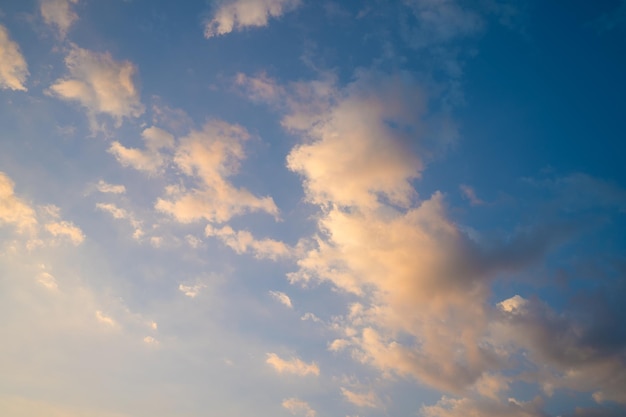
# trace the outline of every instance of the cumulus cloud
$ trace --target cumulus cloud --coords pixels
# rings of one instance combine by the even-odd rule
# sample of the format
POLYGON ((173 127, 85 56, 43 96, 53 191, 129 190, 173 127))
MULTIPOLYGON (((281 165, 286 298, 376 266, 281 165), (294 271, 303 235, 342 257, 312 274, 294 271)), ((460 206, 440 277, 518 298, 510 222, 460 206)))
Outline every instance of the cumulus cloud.
POLYGON ((294 415, 298 416, 311 417, 316 417, 316 412, 307 402, 300 400, 296 398, 285 399, 282 403, 282 406, 289 411, 294 415))
POLYGON ((271 197, 257 197, 245 188, 235 187, 227 178, 237 173, 241 160, 245 157, 243 143, 251 137, 243 127, 216 120, 206 123, 201 131, 192 131, 188 136, 181 138, 175 152, 174 163, 185 176, 195 179, 198 185, 190 189, 180 186, 171 186, 166 189, 166 197, 158 199, 155 206, 157 210, 170 214, 181 223, 188 223, 203 219, 213 222, 225 222, 234 216, 253 211, 260 211, 277 216, 278 209, 271 197))
POLYGON ((229 226, 225 226, 221 228, 217 228, 209 225, 205 229, 205 235, 217 237, 225 244, 239 254, 251 252, 257 259, 270 259, 275 260, 282 257, 286 257, 290 255, 292 251, 285 243, 271 239, 265 239, 257 240, 250 232, 243 230, 239 231, 235 231, 229 226))
POLYGON ((127 191, 124 185, 120 185, 110 184, 100 179, 96 186, 98 191, 102 193, 123 194, 127 191))
POLYGON ((312 375, 318 376, 321 373, 318 366, 315 362, 307 363, 296 357, 288 359, 283 359, 274 353, 268 353, 267 356, 266 362, 270 365, 279 373, 289 373, 301 376, 312 375))
POLYGON ((71 9, 71 4, 77 4, 79 0, 40 0, 40 12, 46 24, 55 26, 62 38, 66 36, 67 32, 74 22, 78 19, 78 15, 71 9))
POLYGON ((301 5, 301 0, 224 0, 217 2, 211 18, 205 24, 205 29, 204 34, 206 38, 227 34, 234 31, 240 31, 247 28, 260 27, 267 26, 270 18, 279 18, 284 14, 295 9, 301 5))
POLYGON ((60 221, 51 223, 44 225, 47 231, 54 236, 65 237, 69 239, 74 245, 78 245, 82 243, 85 237, 81 229, 70 222, 66 221, 60 221))
POLYGON ((141 104, 138 90, 133 79, 137 71, 136 67, 129 61, 115 61, 109 52, 100 53, 80 48, 73 44, 65 59, 65 63, 69 73, 67 77, 55 81, 46 92, 51 95, 64 100, 77 102, 85 108, 93 123, 95 123, 94 117, 99 114, 106 114, 114 118, 117 124, 121 124, 123 118, 137 117, 143 113, 145 107, 141 104))
POLYGON ((14 225, 20 231, 32 230, 38 224, 37 220, 35 210, 26 202, 14 194, 14 182, 5 174, 0 171, 0 222, 14 225))
POLYGON ((283 292, 277 291, 269 291, 270 296, 280 303, 284 305, 289 308, 293 308, 293 306, 291 300, 288 295, 283 292))
POLYGON ((123 146, 119 141, 114 141, 109 148, 109 152, 115 156, 117 160, 121 165, 131 167, 137 170, 146 172, 150 174, 157 174, 162 170, 167 161, 167 157, 162 152, 162 150, 171 149, 175 146, 174 136, 164 130, 157 127, 151 127, 146 129, 142 132, 142 136, 145 146, 144 150, 136 148, 130 148, 123 146))
POLYGON ((27 90, 24 84, 29 74, 27 64, 23 56, 17 43, 10 38, 8 31, 3 25, 0 25, 0 89, 7 89, 25 91, 27 90))

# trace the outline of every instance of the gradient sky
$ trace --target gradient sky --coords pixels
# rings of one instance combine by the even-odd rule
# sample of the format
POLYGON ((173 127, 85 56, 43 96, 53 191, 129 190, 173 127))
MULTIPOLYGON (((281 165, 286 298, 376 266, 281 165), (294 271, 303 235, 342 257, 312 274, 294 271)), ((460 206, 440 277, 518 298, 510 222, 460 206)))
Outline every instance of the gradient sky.
POLYGON ((7 0, 0 2, 0 317, 0 415, 10 417, 405 417, 615 417, 626 415, 626 144, 626 1, 452 0, 7 0))

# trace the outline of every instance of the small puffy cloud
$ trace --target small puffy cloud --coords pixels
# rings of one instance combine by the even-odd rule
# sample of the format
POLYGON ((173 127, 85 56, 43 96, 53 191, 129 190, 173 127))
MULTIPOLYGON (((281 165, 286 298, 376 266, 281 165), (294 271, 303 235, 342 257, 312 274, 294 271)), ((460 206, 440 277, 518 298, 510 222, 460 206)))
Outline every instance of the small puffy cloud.
POLYGON ((497 304, 497 305, 502 311, 513 314, 520 313, 524 312, 525 308, 528 304, 529 301, 518 295, 516 295, 497 304))
POLYGON ((306 402, 295 398, 286 399, 282 402, 282 406, 296 416, 311 417, 316 417, 316 411, 312 409, 310 405, 306 402))
POLYGON ((108 151, 115 156, 119 163, 124 166, 131 167, 137 170, 146 172, 150 174, 156 174, 160 172, 167 162, 167 157, 160 151, 163 149, 169 149, 173 148, 175 143, 173 135, 164 130, 157 127, 151 127, 146 129, 142 132, 142 136, 145 146, 144 150, 136 148, 130 148, 123 146, 119 141, 114 141, 111 145, 108 151))
POLYGON ((7 89, 25 91, 27 90, 24 84, 29 74, 27 64, 23 56, 17 43, 10 38, 8 31, 3 25, 0 25, 0 89, 7 89))
POLYGON ((147 336, 143 338, 143 342, 147 344, 147 345, 156 346, 159 344, 158 340, 151 336, 147 336))
POLYGON ((116 322, 110 317, 104 314, 102 311, 98 310, 95 314, 97 321, 105 325, 110 327, 114 327, 116 326, 116 322))
POLYGON ((40 0, 40 12, 46 24, 55 26, 62 38, 65 37, 69 28, 78 19, 78 15, 71 9, 71 5, 78 3, 78 0, 40 0))
POLYGON ((295 374, 300 376, 313 375, 318 376, 320 372, 318 365, 313 362, 309 364, 296 357, 288 359, 283 359, 274 353, 268 353, 267 356, 266 363, 270 365, 279 373, 286 373, 295 374))
POLYGON ((97 190, 102 193, 123 194, 127 191, 124 185, 118 185, 110 184, 102 180, 100 180, 97 184, 97 190))
POLYGON ((32 230, 38 223, 34 209, 28 204, 14 194, 14 182, 5 174, 0 171, 0 224, 5 223, 15 225, 18 231, 32 230))
POLYGON ((291 300, 288 295, 283 292, 277 291, 269 291, 270 296, 282 304, 289 308, 293 308, 293 306, 291 300))
POLYGON ((315 322, 321 322, 322 320, 313 313, 309 312, 303 314, 300 319, 304 321, 309 320, 315 322))
POLYGON ((204 36, 208 38, 227 34, 234 31, 240 31, 246 28, 267 26, 270 18, 278 18, 284 14, 295 9, 301 5, 301 0, 224 0, 220 2, 216 2, 216 6, 211 18, 205 23, 204 36))
POLYGON ((275 260, 282 257, 286 257, 290 255, 292 251, 285 243, 271 239, 265 239, 257 240, 249 231, 235 231, 229 226, 225 226, 221 228, 216 228, 208 224, 205 230, 206 236, 214 236, 221 240, 225 244, 239 254, 252 252, 257 259, 270 259, 275 260))
POLYGON ((179 291, 180 291, 187 296, 191 298, 195 298, 200 292, 202 289, 206 288, 206 285, 202 283, 197 283, 195 284, 190 285, 184 284, 180 284, 179 287, 179 291))
POLYGON ((241 160, 245 157, 243 143, 251 137, 243 127, 216 120, 212 120, 204 125, 202 131, 192 131, 188 136, 181 138, 175 152, 174 161, 181 173, 196 180, 199 185, 191 190, 181 186, 171 186, 166 188, 166 197, 158 199, 155 205, 157 210, 171 215, 181 223, 190 223, 204 218, 211 222, 225 222, 234 216, 253 211, 262 211, 277 217, 278 209, 271 197, 257 197, 245 188, 235 187, 227 178, 237 173, 241 160))
POLYGON ((376 408, 380 407, 381 403, 378 397, 374 391, 370 391, 363 393, 358 393, 347 389, 343 387, 341 389, 342 394, 347 401, 359 407, 365 408, 366 407, 372 408, 376 408))
POLYGON ((65 63, 69 73, 67 77, 57 80, 47 89, 48 94, 65 100, 77 102, 87 109, 88 114, 92 119, 99 114, 107 114, 114 118, 119 125, 124 117, 137 117, 144 112, 144 107, 140 101, 139 93, 133 80, 137 69, 130 61, 115 61, 109 52, 100 53, 80 48, 73 45, 65 59, 65 63))
POLYGON ((55 237, 60 236, 69 238, 74 245, 78 245, 82 243, 85 237, 81 229, 70 222, 66 221, 62 221, 58 222, 50 223, 45 225, 46 230, 55 237))

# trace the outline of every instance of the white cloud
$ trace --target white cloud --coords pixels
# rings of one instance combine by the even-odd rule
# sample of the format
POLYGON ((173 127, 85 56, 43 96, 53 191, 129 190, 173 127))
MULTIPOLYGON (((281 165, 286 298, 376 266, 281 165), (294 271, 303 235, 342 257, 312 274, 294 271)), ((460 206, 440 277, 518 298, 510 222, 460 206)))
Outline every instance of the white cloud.
POLYGON ((225 222, 234 216, 253 211, 260 211, 277 216, 278 209, 271 197, 257 197, 245 188, 236 188, 227 178, 237 173, 241 160, 245 157, 243 143, 251 137, 243 127, 217 120, 213 120, 205 124, 201 131, 194 131, 180 140, 175 153, 174 162, 184 175, 198 180, 199 184, 196 188, 189 189, 179 186, 166 187, 166 197, 158 199, 155 206, 157 210, 170 214, 181 223, 190 223, 204 218, 211 222, 225 222))
POLYGON ((284 14, 295 9, 301 5, 301 0, 225 0, 217 3, 212 18, 205 23, 205 29, 204 34, 206 38, 227 34, 234 31, 240 31, 246 28, 267 26, 270 18, 278 18, 284 14))
POLYGON ((148 345, 156 346, 160 344, 159 343, 154 337, 150 336, 147 336, 143 338, 143 342, 147 344, 148 345))
POLYGON ((97 190, 102 193, 123 194, 127 191, 124 185, 118 185, 110 184, 102 180, 100 180, 97 184, 97 190))
POLYGON ((277 291, 269 291, 270 296, 282 304, 289 308, 293 308, 293 306, 291 300, 288 295, 283 292, 277 291))
POLYGON ((274 353, 268 353, 266 363, 270 364, 278 373, 289 373, 301 376, 312 375, 318 376, 321 373, 318 366, 315 362, 307 363, 296 357, 288 359, 283 359, 274 353))
POLYGON ((520 295, 516 295, 499 303, 498 302, 497 306, 504 311, 512 314, 523 313, 525 309, 528 304, 528 300, 524 299, 525 298, 518 296, 520 295))
POLYGON ((301 320, 305 321, 308 320, 315 322, 321 322, 322 320, 313 313, 309 312, 307 312, 301 316, 301 320))
POLYGON ((133 80, 137 69, 130 61, 115 61, 109 52, 99 53, 80 48, 73 45, 65 59, 65 63, 70 75, 57 81, 46 91, 50 94, 65 100, 77 102, 87 109, 93 128, 96 114, 107 114, 114 118, 119 126, 125 117, 137 117, 143 113, 144 107, 140 101, 139 93, 133 80))
POLYGON ((197 283, 192 285, 182 284, 179 285, 179 290, 184 294, 190 298, 194 298, 199 294, 202 289, 206 288, 206 285, 201 283, 197 283))
POLYGON ((169 158, 160 151, 166 149, 171 149, 175 146, 174 136, 162 129, 155 127, 146 128, 142 133, 142 138, 145 144, 145 150, 134 148, 128 148, 124 146, 118 141, 114 141, 109 148, 109 152, 114 155, 121 165, 131 167, 137 170, 146 172, 150 174, 157 174, 163 169, 169 158))
POLYGON ((221 228, 216 228, 208 224, 205 229, 206 236, 214 236, 220 239, 225 244, 239 254, 252 252, 257 259, 270 259, 275 260, 282 257, 287 257, 291 255, 292 251, 285 243, 271 239, 267 239, 257 240, 249 231, 235 231, 229 226, 225 226, 221 228))
POLYGON ((14 194, 14 182, 5 174, 0 172, 0 223, 6 223, 15 225, 19 231, 33 230, 38 223, 34 209, 27 203, 14 194))
POLYGON ((0 89, 7 89, 25 91, 27 90, 24 84, 29 74, 27 64, 23 56, 17 43, 10 38, 8 31, 3 25, 0 25, 0 89))
POLYGON ((55 26, 62 38, 66 36, 67 32, 74 22, 78 19, 78 15, 71 9, 71 4, 76 4, 79 0, 40 0, 40 12, 46 24, 55 26))
POLYGON ((306 402, 295 398, 286 399, 282 402, 282 406, 289 411, 294 415, 308 417, 316 417, 316 411, 312 409, 310 405, 306 402))
POLYGON ((70 239, 74 245, 78 245, 82 243, 85 237, 81 229, 70 222, 66 221, 62 221, 50 223, 45 225, 46 230, 55 237, 60 236, 64 236, 70 239))

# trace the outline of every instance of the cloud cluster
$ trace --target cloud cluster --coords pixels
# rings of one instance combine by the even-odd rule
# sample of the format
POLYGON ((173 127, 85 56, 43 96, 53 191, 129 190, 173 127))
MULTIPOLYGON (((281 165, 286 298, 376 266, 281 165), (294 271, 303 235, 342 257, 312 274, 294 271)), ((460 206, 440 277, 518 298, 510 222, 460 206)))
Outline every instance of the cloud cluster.
POLYGON ((27 64, 25 59, 21 53, 20 49, 17 43, 10 38, 8 30, 2 25, 0 25, 0 89, 9 89, 13 90, 26 91, 27 89, 24 85, 29 74, 27 64))
POLYGON ((166 188, 166 196, 157 200, 156 209, 172 216, 181 223, 189 223, 202 219, 219 223, 227 221, 233 217, 248 212, 258 211, 265 212, 274 216, 278 216, 278 209, 271 197, 257 197, 248 190, 234 186, 228 179, 238 171, 241 162, 245 156, 243 143, 250 139, 250 135, 243 127, 217 120, 213 120, 206 123, 200 131, 194 130, 184 137, 180 139, 176 147, 173 162, 181 173, 192 180, 194 185, 188 188, 183 185, 174 185, 166 188))
POLYGON ((270 18, 278 18, 284 14, 295 9, 301 5, 301 0, 224 0, 217 3, 212 18, 205 23, 204 36, 208 38, 227 34, 234 31, 240 31, 246 28, 259 27, 267 26, 270 18))
POLYGON ((109 52, 101 53, 83 49, 73 44, 65 59, 65 63, 69 73, 67 77, 56 80, 54 84, 50 86, 47 92, 52 95, 64 100, 77 102, 85 108, 94 125, 95 116, 99 114, 106 114, 114 118, 117 124, 121 124, 123 118, 138 117, 144 112, 144 107, 141 103, 138 90, 133 79, 138 69, 130 61, 115 61, 109 52))

